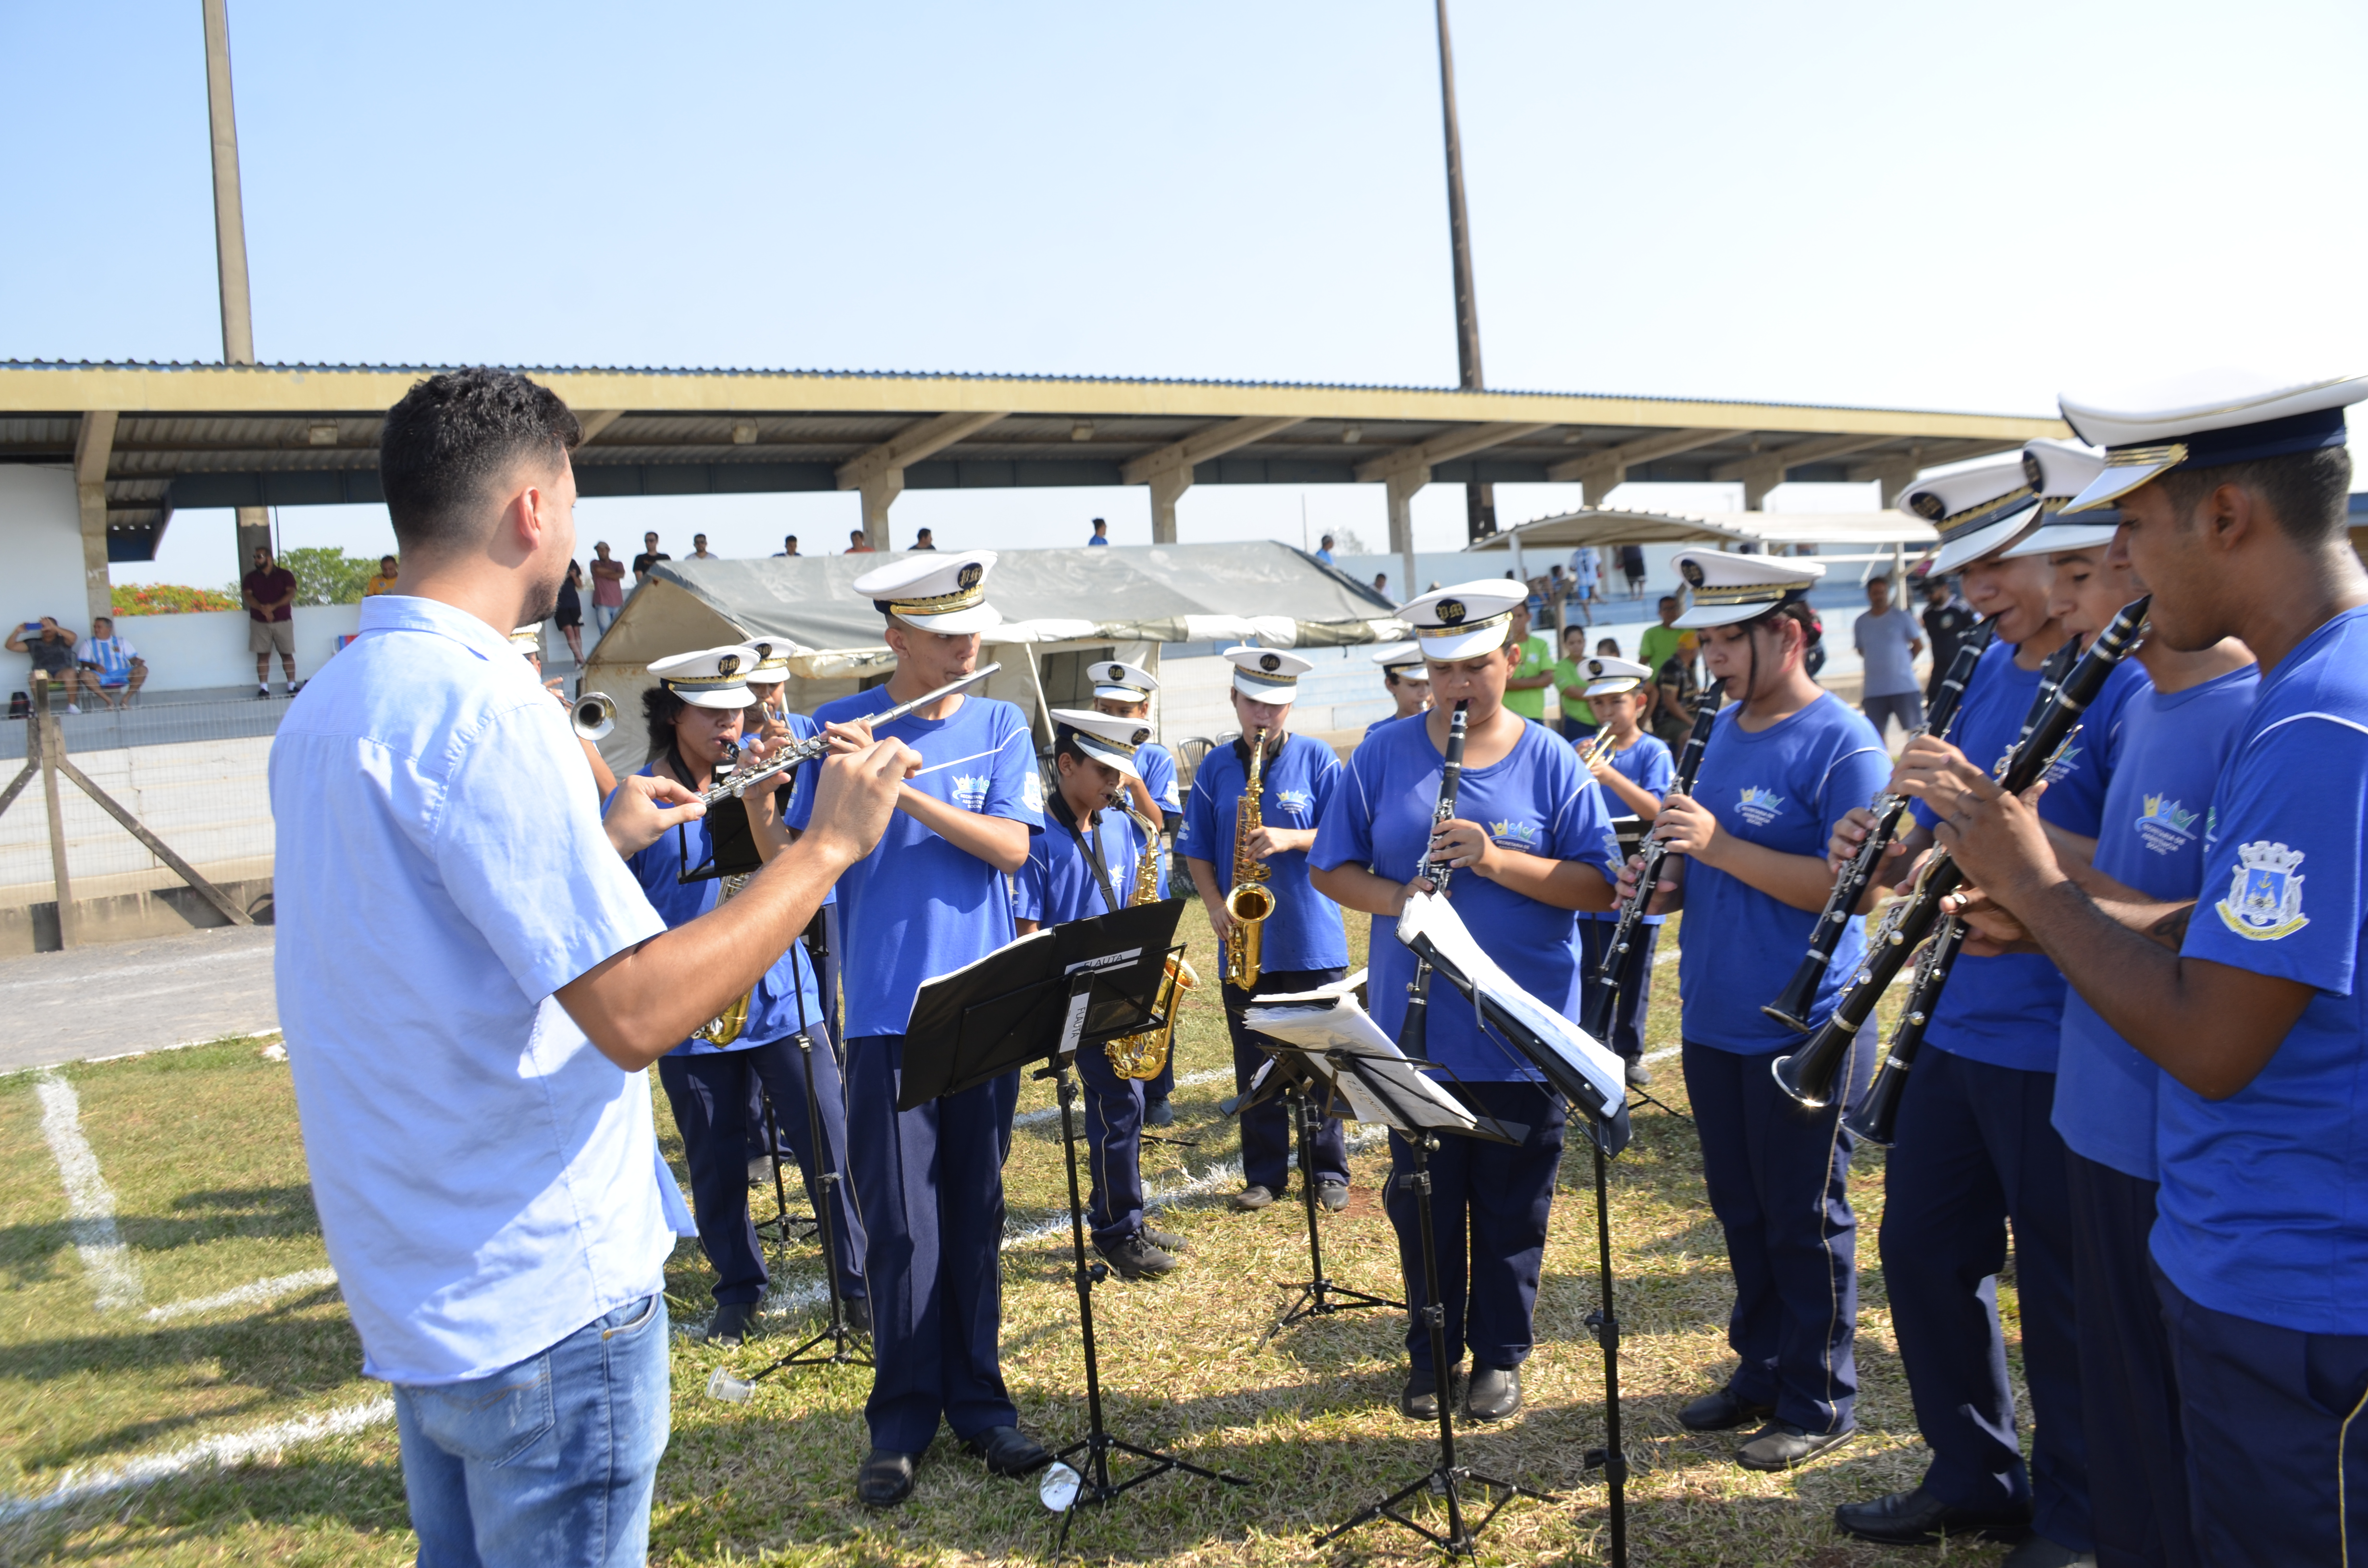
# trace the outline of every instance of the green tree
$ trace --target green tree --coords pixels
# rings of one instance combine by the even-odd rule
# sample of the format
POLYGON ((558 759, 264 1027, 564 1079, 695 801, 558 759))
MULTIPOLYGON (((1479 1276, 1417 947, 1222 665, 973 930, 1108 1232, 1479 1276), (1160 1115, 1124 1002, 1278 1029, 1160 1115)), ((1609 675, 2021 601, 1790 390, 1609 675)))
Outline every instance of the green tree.
POLYGON ((342 549, 308 547, 288 550, 278 555, 277 563, 293 574, 296 580, 295 604, 304 607, 360 602, 368 581, 378 566, 375 559, 347 558, 342 549))

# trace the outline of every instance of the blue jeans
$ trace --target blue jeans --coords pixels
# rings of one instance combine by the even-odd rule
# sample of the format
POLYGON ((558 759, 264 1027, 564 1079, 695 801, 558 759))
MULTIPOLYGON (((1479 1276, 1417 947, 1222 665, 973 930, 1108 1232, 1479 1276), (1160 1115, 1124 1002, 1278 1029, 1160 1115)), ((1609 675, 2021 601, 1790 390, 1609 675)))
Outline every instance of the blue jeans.
POLYGON ((393 1387, 405 1489, 423 1568, 636 1568, 645 1561, 654 1477, 669 1432, 668 1316, 662 1295, 654 1295, 613 1311, 537 1355, 495 1373, 450 1385, 393 1387))
POLYGON ((606 633, 618 618, 622 606, 606 606, 596 604, 589 607, 596 641, 606 633))

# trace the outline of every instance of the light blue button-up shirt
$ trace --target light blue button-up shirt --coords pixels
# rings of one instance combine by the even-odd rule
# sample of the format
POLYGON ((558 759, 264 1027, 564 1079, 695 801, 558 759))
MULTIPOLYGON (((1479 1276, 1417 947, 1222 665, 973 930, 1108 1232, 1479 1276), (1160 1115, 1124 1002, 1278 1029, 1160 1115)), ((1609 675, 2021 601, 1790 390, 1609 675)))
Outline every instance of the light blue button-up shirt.
POLYGON ((402 1384, 439 1384, 481 1376, 534 1355, 609 1312, 658 1290, 674 1236, 655 1170, 657 1155, 648 1081, 604 1058, 552 996, 558 988, 666 926, 602 831, 590 769, 565 716, 499 631, 435 600, 389 595, 363 601, 359 632, 290 704, 269 756, 269 790, 276 824, 277 987, 312 1181, 328 1252, 365 1348, 365 1374, 402 1384))

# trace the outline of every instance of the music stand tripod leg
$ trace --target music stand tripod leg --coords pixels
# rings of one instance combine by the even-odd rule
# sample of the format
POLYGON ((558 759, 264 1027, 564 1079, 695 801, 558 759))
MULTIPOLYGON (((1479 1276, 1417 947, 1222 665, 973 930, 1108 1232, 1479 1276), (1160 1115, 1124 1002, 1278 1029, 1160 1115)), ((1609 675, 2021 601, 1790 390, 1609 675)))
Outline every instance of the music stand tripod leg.
POLYGON ((1611 1568, 1625 1568, 1627 1558, 1624 1489, 1628 1468, 1622 1440, 1619 1368, 1620 1326, 1616 1315, 1608 1202, 1608 1162, 1598 1129, 1588 1129, 1593 1155, 1597 1211, 1600 1305, 1586 1321, 1596 1331, 1604 1359, 1606 1447, 1586 1456, 1586 1468, 1601 1468, 1607 1481, 1611 1568))
POLYGON ((1060 1109, 1070 1205, 1074 1278, 1079 1304, 1081 1336, 1087 1384, 1088 1431, 1087 1436, 1053 1453, 1051 1461, 1064 1463, 1083 1450, 1084 1461, 1071 1466, 1081 1477, 1076 1494, 1061 1514, 1053 1554, 1064 1551, 1071 1525, 1081 1507, 1110 1502, 1133 1488, 1174 1470, 1234 1485, 1248 1485, 1247 1480, 1201 1467, 1163 1451, 1129 1443, 1112 1437, 1105 1426, 1099 1386, 1098 1352, 1092 1309, 1092 1288, 1109 1277, 1108 1265, 1087 1258, 1084 1203, 1078 1172, 1075 1112, 1077 1087, 1066 1057, 1056 1057, 1052 1066, 1035 1075, 1054 1077, 1060 1109), (1114 1449, 1151 1462, 1151 1469, 1114 1484, 1110 1479, 1109 1456, 1114 1449))
POLYGON ((1286 1290, 1297 1284, 1300 1292, 1292 1305, 1265 1336, 1268 1341, 1283 1329, 1307 1318, 1366 1307, 1405 1308, 1405 1303, 1338 1285, 1328 1279, 1322 1249, 1315 1159, 1323 1110, 1314 1095, 1302 1088, 1283 1091, 1293 1108, 1305 1221, 1309 1240, 1311 1276, 1307 1281, 1278 1281, 1286 1290))

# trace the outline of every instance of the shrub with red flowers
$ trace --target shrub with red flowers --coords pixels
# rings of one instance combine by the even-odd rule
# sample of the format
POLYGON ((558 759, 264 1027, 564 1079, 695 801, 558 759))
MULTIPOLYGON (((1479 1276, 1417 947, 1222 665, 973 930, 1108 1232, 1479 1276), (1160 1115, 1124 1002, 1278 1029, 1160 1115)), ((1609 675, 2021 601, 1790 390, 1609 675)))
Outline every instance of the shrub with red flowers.
POLYGON ((211 589, 173 585, 117 585, 112 587, 112 612, 118 616, 173 614, 238 609, 243 605, 239 593, 234 589, 211 589))

